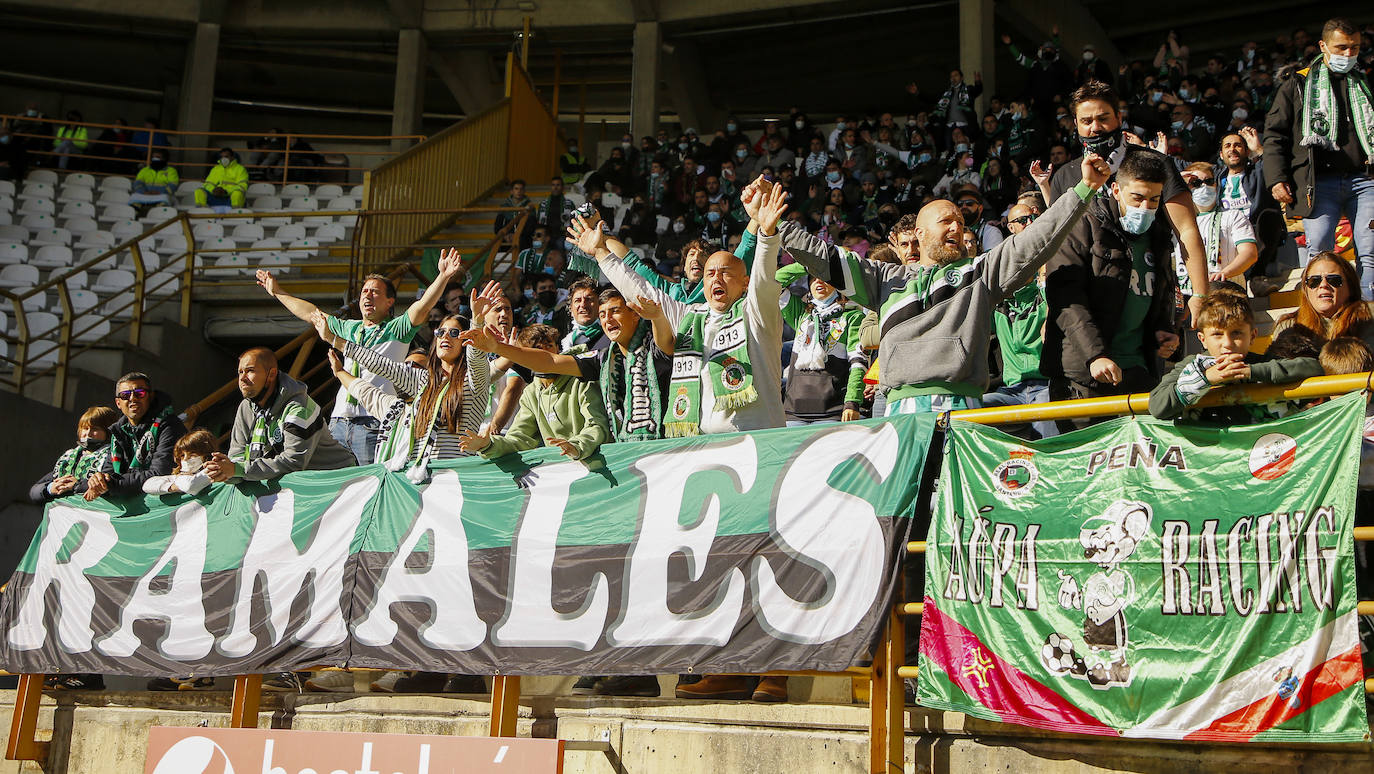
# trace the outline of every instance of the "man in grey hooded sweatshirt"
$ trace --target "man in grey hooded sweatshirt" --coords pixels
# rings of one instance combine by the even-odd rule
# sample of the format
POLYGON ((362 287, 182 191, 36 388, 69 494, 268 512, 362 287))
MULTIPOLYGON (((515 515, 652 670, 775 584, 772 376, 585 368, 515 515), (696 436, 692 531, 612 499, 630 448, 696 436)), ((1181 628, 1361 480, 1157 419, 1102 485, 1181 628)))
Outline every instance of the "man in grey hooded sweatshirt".
POLYGON ((238 385, 243 398, 237 412, 231 434, 229 454, 217 453, 206 465, 206 473, 216 482, 260 481, 273 480, 287 473, 305 470, 329 470, 353 466, 357 463, 351 452, 340 445, 327 430, 322 410, 310 397, 304 384, 279 370, 275 354, 267 348, 255 348, 242 353, 238 366, 238 385))

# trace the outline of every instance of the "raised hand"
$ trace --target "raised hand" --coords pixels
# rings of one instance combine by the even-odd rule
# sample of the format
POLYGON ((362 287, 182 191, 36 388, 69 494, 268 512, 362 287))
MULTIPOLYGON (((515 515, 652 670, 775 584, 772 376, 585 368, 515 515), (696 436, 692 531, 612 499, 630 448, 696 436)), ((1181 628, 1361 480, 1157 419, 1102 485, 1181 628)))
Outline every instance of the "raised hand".
POLYGON ((1042 165, 1041 161, 1037 159, 1032 162, 1029 172, 1032 179, 1037 186, 1042 186, 1050 179, 1054 168, 1052 164, 1047 166, 1042 165))
POLYGON ((321 339, 332 346, 334 345, 335 339, 333 332, 329 329, 327 316, 322 311, 315 309, 310 315, 310 322, 321 339))
POLYGON ((776 226, 787 208, 786 199, 786 193, 782 186, 774 186, 759 208, 755 220, 760 224, 760 233, 771 234, 776 233, 776 226))
POLYGON ((1153 140, 1150 144, 1150 147, 1160 153, 1167 153, 1168 144, 1167 141, 1167 136, 1162 132, 1158 132, 1153 140))
POLYGON ((476 328, 464 331, 459 336, 459 343, 467 345, 481 351, 490 353, 494 351, 498 343, 504 340, 499 328, 493 325, 487 325, 481 328, 476 328))
POLYGON ((1084 155, 1081 165, 1084 183, 1095 191, 1105 184, 1111 175, 1110 165, 1101 157, 1095 153, 1089 152, 1084 155))
POLYGON ((1258 133, 1254 126, 1246 125, 1241 128, 1238 133, 1245 141, 1250 152, 1256 154, 1263 154, 1263 147, 1258 133))
POLYGON ((637 300, 637 303, 632 302, 628 304, 639 316, 645 319, 654 320, 661 319, 664 315, 661 305, 653 299, 640 295, 637 300))
POLYGON ((331 348, 327 353, 327 357, 331 368, 331 373, 338 374, 345 371, 343 360, 337 351, 331 348))
POLYGON ((475 433, 468 431, 464 431, 459 434, 460 447, 463 451, 471 453, 478 453, 488 448, 491 444, 490 438, 483 434, 475 433))
POLYGON ((440 257, 437 266, 437 271, 439 275, 449 279, 459 275, 462 271, 462 257, 456 248, 448 248, 441 251, 440 257))
POLYGON ((569 225, 568 234, 578 248, 588 255, 595 257, 600 249, 604 248, 606 236, 599 227, 578 214, 574 214, 573 218, 569 225))
POLYGON ((280 290, 279 284, 273 274, 266 270, 260 269, 256 271, 256 282, 270 295, 275 297, 280 290))
POLYGON ((487 283, 480 293, 475 286, 470 292, 470 307, 473 321, 479 321, 485 316, 486 310, 504 294, 500 284, 493 280, 487 283))
POLYGON ((563 455, 572 459, 577 459, 580 453, 575 446, 565 439, 553 437, 548 437, 545 439, 546 445, 558 448, 563 455))

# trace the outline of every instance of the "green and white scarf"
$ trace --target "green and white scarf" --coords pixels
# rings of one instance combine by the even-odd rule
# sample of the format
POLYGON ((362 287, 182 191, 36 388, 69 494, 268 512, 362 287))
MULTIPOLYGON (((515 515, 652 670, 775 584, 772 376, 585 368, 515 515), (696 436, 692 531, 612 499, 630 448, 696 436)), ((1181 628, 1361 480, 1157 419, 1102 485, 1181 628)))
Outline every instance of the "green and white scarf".
POLYGON ((173 407, 168 405, 163 407, 147 428, 140 436, 136 427, 125 421, 114 426, 111 431, 112 436, 122 436, 124 441, 131 447, 131 459, 125 456, 120 447, 112 442, 110 448, 111 467, 114 473, 121 474, 136 469, 146 469, 151 462, 152 455, 157 445, 160 434, 174 413, 173 407))
MULTIPOLYGON (((1339 150, 1335 141, 1342 116, 1330 82, 1330 72, 1323 55, 1319 55, 1308 68, 1308 76, 1304 85, 1301 145, 1332 151, 1339 150)), ((1353 70, 1345 75, 1348 98, 1352 113, 1352 122, 1361 146, 1367 156, 1374 156, 1374 101, 1367 83, 1358 71, 1353 70)))
POLYGON ((78 445, 64 452, 53 467, 53 478, 57 479, 66 476, 72 476, 78 479, 86 479, 92 471, 98 471, 103 467, 103 463, 109 454, 109 444, 94 450, 88 450, 78 445))
POLYGON ((651 342, 651 323, 647 320, 641 320, 628 346, 628 354, 622 354, 619 345, 613 344, 607 348, 599 375, 599 385, 610 410, 616 442, 653 440, 661 437, 662 399, 658 377, 653 364, 654 359, 651 342))
POLYGON ((810 330, 798 330, 794 344, 795 362, 797 369, 811 371, 824 370, 830 351, 844 333, 846 327, 843 322, 835 325, 835 320, 843 316, 846 310, 846 304, 837 301, 826 307, 814 306, 809 316, 810 330))
POLYGON ((434 414, 430 417, 428 430, 417 455, 413 429, 416 422, 420 396, 409 402, 399 400, 395 401, 382 421, 376 452, 376 460, 393 472, 405 470, 408 479, 417 484, 429 479, 429 462, 436 445, 437 428, 440 411, 451 383, 445 380, 434 403, 434 414), (416 462, 411 465, 412 457, 416 462))
POLYGON ((689 307, 678 328, 670 389, 672 402, 665 419, 665 437, 699 436, 701 416, 701 371, 705 365, 717 410, 736 410, 758 400, 758 393, 753 383, 752 369, 748 351, 748 339, 743 310, 744 299, 740 298, 723 316, 724 320, 710 342, 711 354, 709 359, 704 358, 705 346, 705 326, 711 312, 706 304, 696 304, 689 307))
POLYGON ((572 322, 569 333, 562 340, 562 347, 565 352, 575 347, 582 346, 589 346, 596 342, 602 335, 603 331, 599 319, 594 319, 585 325, 572 322))
MULTIPOLYGON (((359 329, 358 340, 353 342, 364 348, 372 349, 381 339, 385 333, 385 326, 381 323, 374 325, 364 325, 359 329)), ((349 373, 356 378, 362 378, 362 368, 357 362, 350 359, 346 361, 346 368, 349 373)), ((357 399, 345 390, 345 404, 351 406, 359 404, 357 399)))

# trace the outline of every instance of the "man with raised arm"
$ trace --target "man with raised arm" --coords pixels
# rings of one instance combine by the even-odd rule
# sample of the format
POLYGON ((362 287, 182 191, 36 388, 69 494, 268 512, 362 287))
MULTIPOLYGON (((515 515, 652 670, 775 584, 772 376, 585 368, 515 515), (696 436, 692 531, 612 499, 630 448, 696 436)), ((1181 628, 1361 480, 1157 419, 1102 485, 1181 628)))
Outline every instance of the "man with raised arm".
POLYGON ((939 200, 926 205, 918 214, 915 229, 919 260, 905 266, 868 261, 849 250, 817 240, 798 224, 784 223, 779 228, 783 248, 811 274, 833 285, 854 302, 880 313, 880 391, 887 395, 887 414, 953 410, 978 407, 989 383, 988 352, 994 307, 1033 279, 1038 269, 1055 255, 1059 245, 1082 218, 1095 191, 1105 183, 1111 172, 1106 160, 1090 152, 1081 161, 1082 180, 1030 225, 980 256, 967 256, 962 239, 963 215, 951 201, 939 200))
MULTIPOLYGON (((394 360, 404 359, 418 328, 426 324, 431 310, 442 297, 446 288, 461 272, 461 257, 456 249, 449 248, 441 253, 436 276, 421 298, 411 304, 403 315, 392 317, 396 299, 396 287, 387 277, 371 273, 365 279, 358 298, 361 319, 348 321, 327 314, 329 328, 338 336, 394 360)), ((380 429, 380 419, 369 416, 359 402, 341 387, 336 397, 329 425, 329 433, 363 465, 372 463, 380 429)), ((259 270, 256 275, 258 284, 295 316, 308 323, 317 308, 314 304, 286 293, 271 272, 259 270)), ((390 382, 362 369, 356 362, 346 358, 345 367, 350 374, 368 381, 387 394, 396 394, 390 382)))

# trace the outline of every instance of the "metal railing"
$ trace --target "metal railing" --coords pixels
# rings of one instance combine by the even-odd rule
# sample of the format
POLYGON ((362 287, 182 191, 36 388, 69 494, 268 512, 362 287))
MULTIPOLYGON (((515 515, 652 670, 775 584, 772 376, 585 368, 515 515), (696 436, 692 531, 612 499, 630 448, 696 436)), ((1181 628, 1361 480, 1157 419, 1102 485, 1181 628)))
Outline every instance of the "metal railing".
POLYGON ((0 124, 9 127, 10 141, 24 140, 31 161, 41 161, 43 166, 56 168, 61 157, 68 156, 70 171, 81 171, 96 175, 133 176, 158 150, 175 154, 175 162, 169 157, 169 165, 177 168, 182 180, 201 180, 216 163, 215 158, 221 147, 232 147, 239 154, 241 163, 264 182, 285 183, 359 183, 366 172, 398 154, 393 148, 393 141, 424 142, 425 135, 361 135, 285 132, 278 135, 250 132, 208 130, 195 132, 144 128, 92 122, 72 122, 44 117, 0 114, 0 124), (85 148, 69 155, 56 151, 56 143, 63 139, 56 136, 61 127, 80 127, 86 129, 85 148), (99 138, 107 130, 128 134, 128 139, 99 138), (259 145, 268 140, 273 147, 249 148, 249 143, 259 145), (133 136, 142 134, 141 142, 133 142, 133 136))
POLYGON ((409 258, 395 245, 411 245, 425 240, 453 224, 460 208, 483 212, 473 207, 510 179, 544 180, 551 176, 556 168, 558 135, 556 120, 512 54, 507 57, 506 96, 496 104, 439 133, 373 169, 365 175, 363 208, 368 221, 358 231, 351 291, 360 285, 362 277, 409 258), (378 209, 410 213, 403 217, 370 218, 378 209))

